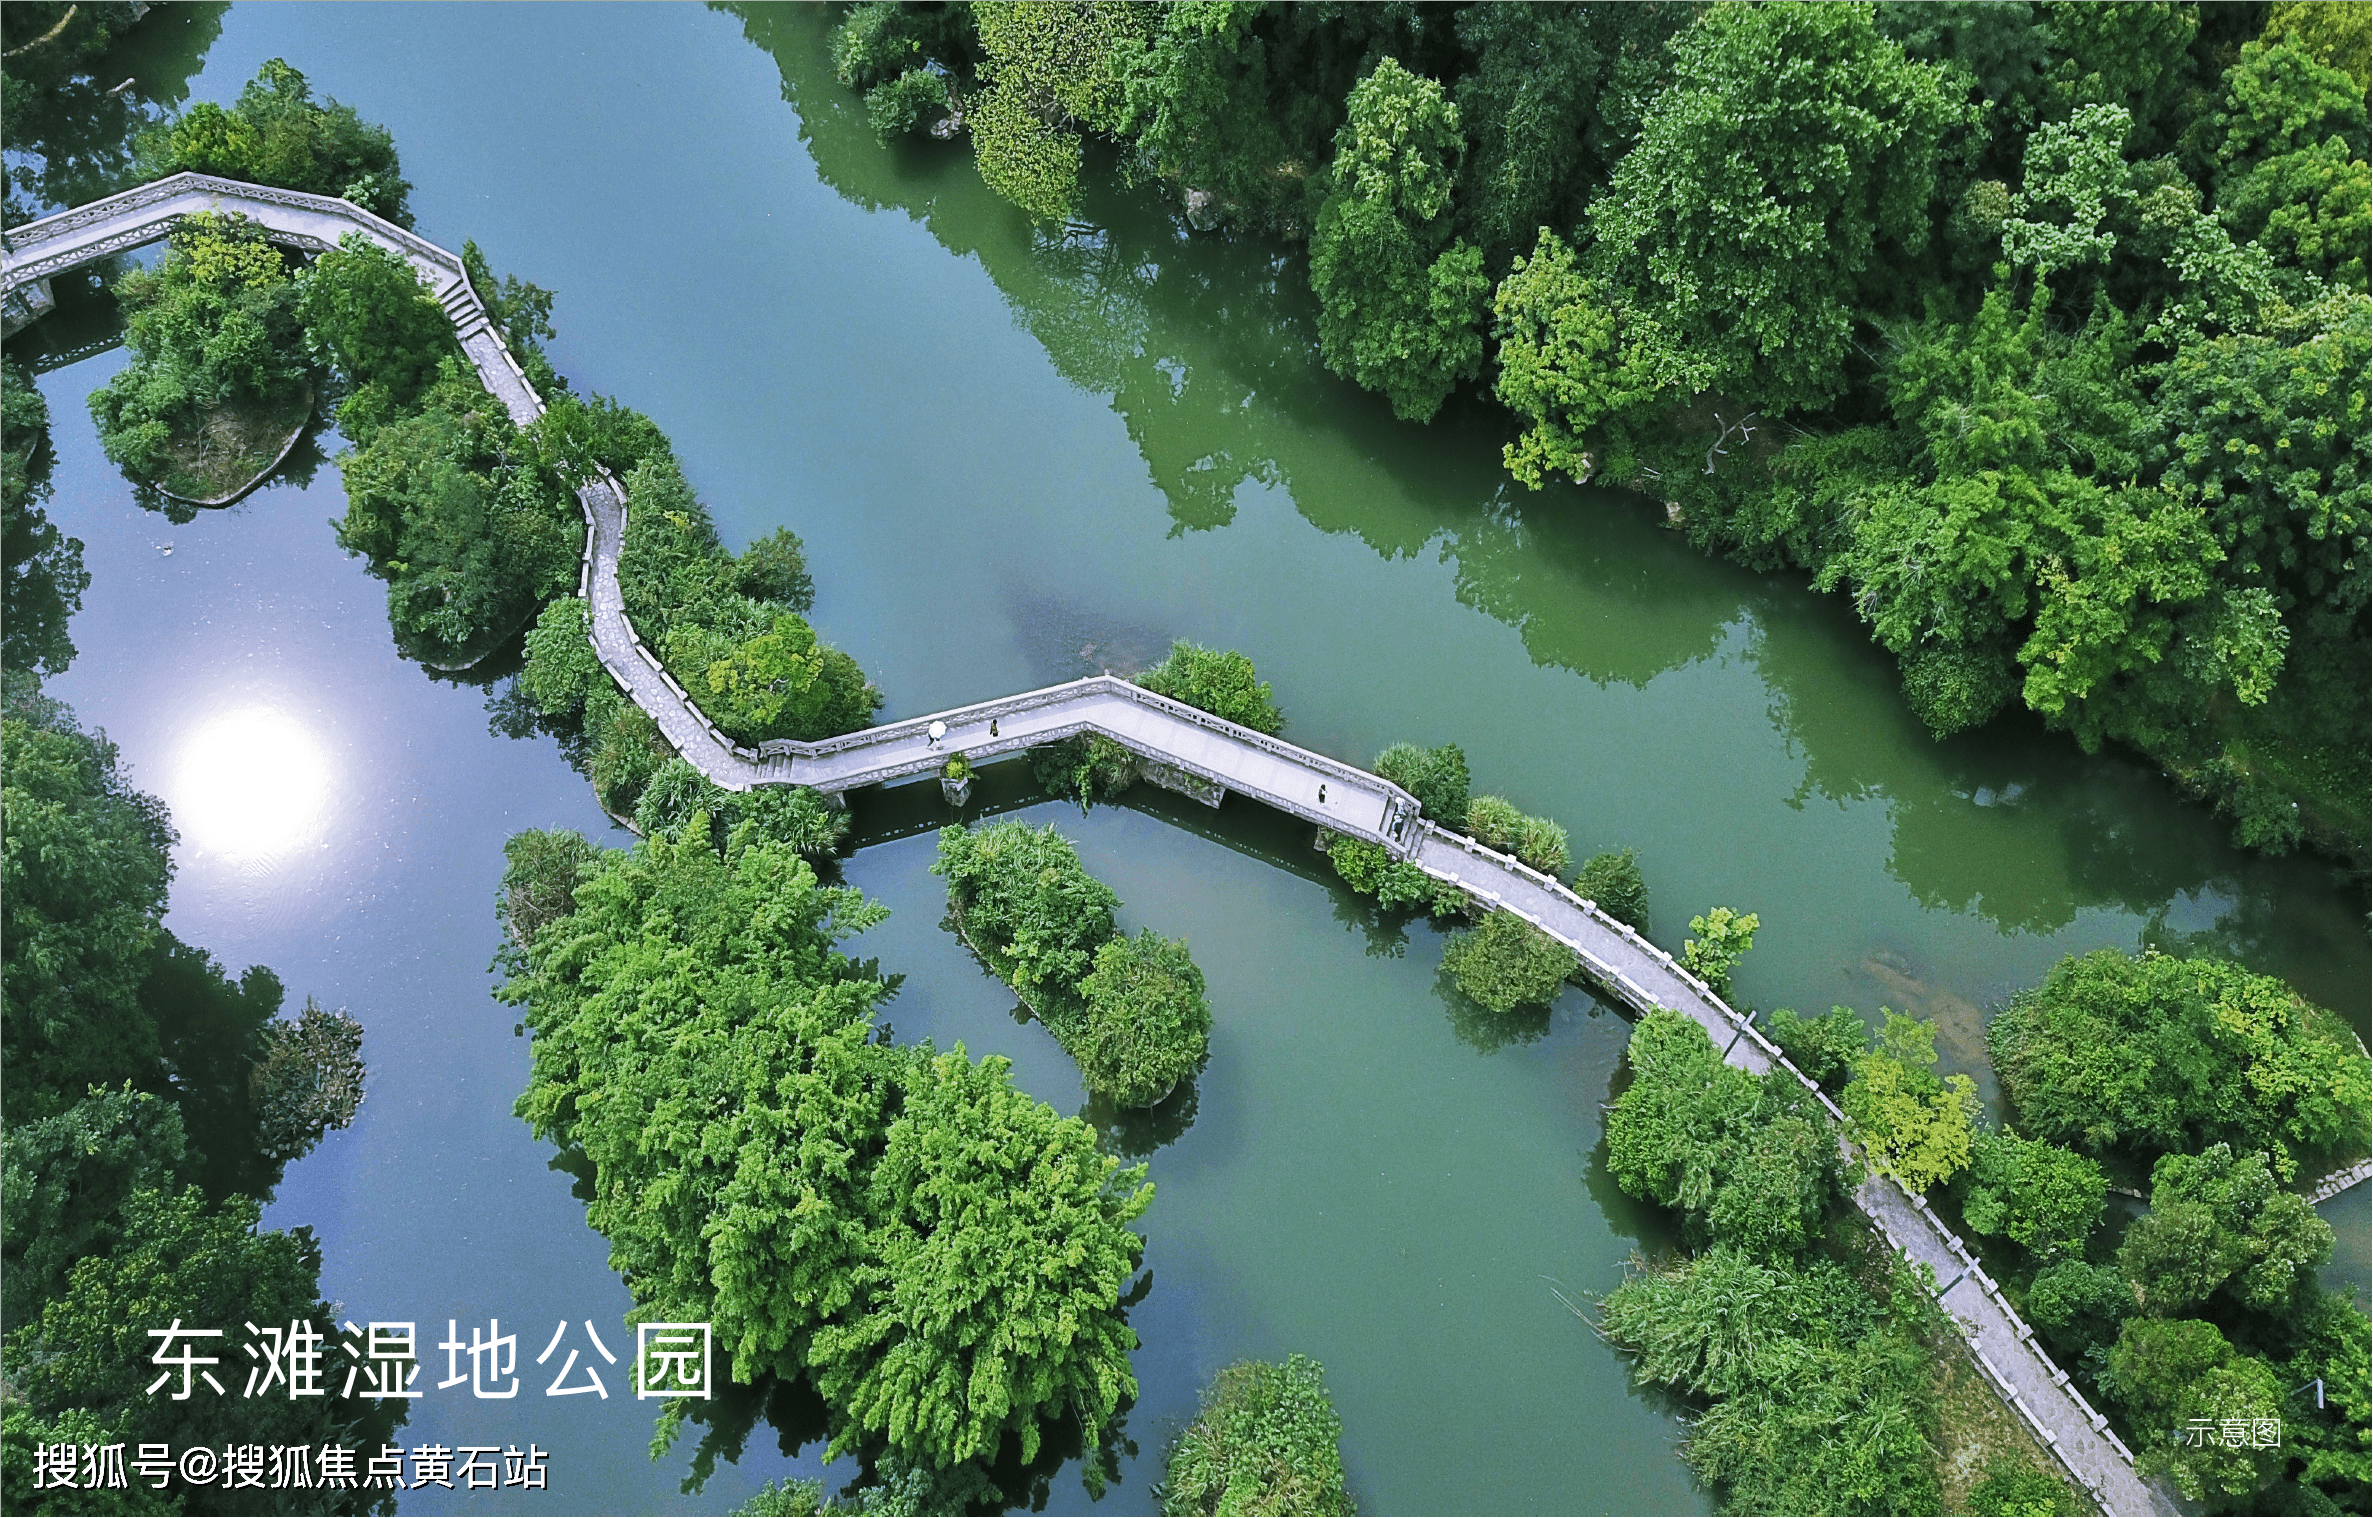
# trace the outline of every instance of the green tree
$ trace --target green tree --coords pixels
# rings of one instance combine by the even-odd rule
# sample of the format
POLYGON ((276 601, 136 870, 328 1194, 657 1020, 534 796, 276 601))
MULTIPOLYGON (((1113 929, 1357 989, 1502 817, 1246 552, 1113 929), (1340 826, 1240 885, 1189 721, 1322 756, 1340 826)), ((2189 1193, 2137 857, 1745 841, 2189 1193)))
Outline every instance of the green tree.
POLYGON ((1854 1077, 1840 1098, 1852 1140, 1866 1147, 1872 1167, 1919 1194, 1953 1178, 1971 1164, 1973 1131, 1979 1108, 1974 1081, 1964 1074, 1939 1079, 1933 1072, 1935 1026, 1882 1008, 1883 1025, 1872 1050, 1857 1060, 1854 1077))
POLYGON ((1528 425, 1517 442, 1503 446, 1503 463, 1514 477, 1532 489, 1540 489, 1554 472, 1586 484, 1598 470, 1598 458, 1584 443, 1594 426, 1652 400, 1674 366, 1653 323, 1625 309, 1603 282, 1595 283, 1583 273, 1571 248, 1546 225, 1530 258, 1517 257, 1492 298, 1499 370, 1494 393, 1528 425))
POLYGON ((462 362, 451 323, 412 265, 401 256, 352 231, 341 237, 339 247, 322 254, 297 280, 297 311, 312 351, 333 367, 350 392, 338 407, 338 423, 352 443, 367 447, 376 429, 412 410, 448 365, 462 362))
POLYGON ((1320 351, 1330 369, 1386 396, 1403 420, 1430 421, 1455 385, 1479 373, 1483 342, 1476 326, 1491 290, 1479 249, 1457 236, 1451 196, 1465 150, 1458 108, 1435 81, 1415 75, 1387 56, 1352 90, 1326 188, 1311 227, 1311 286, 1318 295, 1320 351))
POLYGON ((1136 676, 1136 683, 1146 689, 1261 733, 1273 735, 1282 730, 1284 719, 1268 682, 1259 681, 1252 661, 1241 653, 1213 649, 1179 639, 1164 659, 1136 676))
POLYGON ((0 363, 0 669, 39 675, 61 673, 76 655, 67 628, 91 579, 82 562, 83 542, 61 533, 42 508, 51 493, 52 454, 47 403, 15 362, 0 363))
POLYGON ((2334 1248, 2333 1230, 2299 1194, 2279 1189, 2264 1153, 2239 1154, 2220 1143, 2196 1155, 2162 1155, 2152 1171, 2151 1210, 2128 1229, 2117 1260, 2147 1310, 2164 1317, 2201 1306, 2222 1290, 2247 1309, 2278 1313, 2297 1305, 2334 1248))
POLYGON ((1479 796, 1469 801, 1465 814, 1465 830, 1481 844, 1514 856, 1545 875, 1560 875, 1571 865, 1567 830, 1551 820, 1522 814, 1511 802, 1496 796, 1479 796))
POLYGON ((1687 389, 1743 391, 1767 407, 1820 404, 1836 394, 1855 318, 1855 295, 1871 274, 1925 247, 1941 142, 1968 118, 1937 66, 1909 61, 1860 6, 1734 6, 1709 9, 1670 45, 1671 84, 1651 104, 1640 136, 1589 213, 1595 269, 1686 356, 1687 389))
POLYGON ((2097 1154, 2126 1150, 2147 1155, 2226 1142, 2241 1150, 2271 1150, 2278 1173, 2289 1174, 2292 1149, 2323 1149, 2364 1130, 2372 1103, 2366 1056, 2331 1014, 2309 1004, 2276 978, 2256 975, 2230 961, 2102 950, 2061 960, 2038 987, 2016 997, 1986 1030, 1992 1062, 2024 1132, 2097 1154))
POLYGON ((2022 1307, 2028 1319, 2045 1330, 2047 1338, 2070 1361, 2081 1362, 2115 1342, 2125 1321, 2138 1311, 2130 1285, 2116 1267, 2064 1258, 2039 1270, 2029 1282, 2022 1307))
POLYGON ((1136 1269, 1144 1242, 1127 1227, 1152 1201, 1142 1166, 1128 1171, 1097 1150, 1093 1130, 1014 1089, 1000 1057, 973 1064, 960 1045, 948 1054, 915 1062, 867 1193, 872 1214, 859 1308, 817 1334, 813 1355, 816 1385, 829 1401, 847 1409, 849 1428, 833 1443, 836 1452, 869 1437, 929 1466, 992 1459, 1011 1434, 1024 1462, 1036 1457, 1046 1421, 1074 1417, 1090 1446, 1138 1387, 1128 1359, 1138 1340, 1115 1308, 1136 1269))
POLYGON ((1589 134, 1604 69, 1595 33, 1605 24, 1584 7, 1476 6, 1460 12, 1455 23, 1459 40, 1474 62, 1453 87, 1454 102, 1472 143, 1459 193, 1461 222, 1491 269, 1503 269, 1548 225, 1572 226, 1579 218, 1586 174, 1596 166, 1589 134))
POLYGON ((187 170, 346 199, 403 227, 411 226, 407 182, 402 178, 393 141, 386 129, 362 122, 352 108, 331 100, 315 103, 304 75, 277 57, 266 61, 229 110, 205 101, 143 138, 141 147, 142 166, 150 178, 187 170))
POLYGON ((1828 1211, 1842 1194, 1843 1174, 1834 1137, 1807 1093, 1782 1071, 1761 1078, 1728 1064, 1702 1028, 1683 1014, 1660 1008, 1636 1024, 1626 1051, 1631 1082, 1607 1112, 1608 1171, 1626 1193, 1684 1212, 1690 1234, 1764 1257, 1799 1254, 1819 1239, 1828 1211))
POLYGON ((50 1117, 9 1123, 4 1138, 6 1184, 0 1190, 5 1219, 0 1241, 0 1327, 11 1332, 39 1314, 42 1306, 63 1292, 69 1271, 78 1259, 109 1253, 121 1236, 121 1211, 134 1191, 170 1188, 187 1150, 179 1108, 154 1093, 134 1090, 128 1081, 117 1088, 91 1087, 88 1095, 50 1117))
POLYGON ((1600 1326, 1607 1339, 1635 1358, 1635 1379, 1709 1400, 1682 1450, 1693 1471, 1731 1512, 1929 1512, 1942 1507, 1936 1451, 1939 1427, 1934 1375, 1935 1312, 1905 1271, 1894 1271, 1877 1291, 1831 1260, 1800 1267, 1719 1247, 1661 1269, 1636 1274, 1603 1301, 1600 1326))
POLYGON ((1727 907, 1715 907, 1704 915, 1691 917, 1690 930, 1696 937, 1684 941, 1683 963, 1689 970, 1719 994, 1728 996, 1732 972, 1741 958, 1753 948, 1753 937, 1760 924, 1755 913, 1740 914, 1727 907))
POLYGON ((577 582, 584 527, 581 510, 557 474, 523 446, 508 415, 467 368, 452 360, 410 413, 365 431, 367 441, 338 459, 349 506, 338 526, 340 545, 369 561, 373 573, 388 582, 388 614, 401 646, 425 658, 451 663, 474 659, 536 615, 544 601, 564 593, 577 582))
POLYGON ((1988 1462, 1983 1476, 1970 1490, 1967 1501, 1970 1511, 2024 1518, 2078 1518, 2090 1509, 2062 1479, 2013 1455, 1998 1455, 1988 1462))
POLYGON ((1076 204, 1082 152, 1079 131, 1113 133, 1124 123, 1127 102, 1122 70, 1152 29, 1149 8, 1108 0, 1064 0, 1051 4, 976 0, 971 9, 983 55, 980 71, 984 86, 969 104, 968 115, 980 176, 991 189, 1040 220, 1061 221, 1076 204))
POLYGON ((2245 1498, 2280 1472, 2284 1457, 2278 1449, 2228 1446, 2220 1439, 2192 1443, 2181 1435, 2189 1427, 2221 1428, 2222 1419, 2266 1420, 2282 1418, 2282 1391, 2270 1366, 2259 1357, 2238 1353, 2211 1323, 2140 1316, 2129 1320, 2108 1356, 2104 1384, 2131 1412, 2138 1429, 2176 1431, 2177 1438, 2155 1437, 2144 1444, 2137 1466, 2147 1474, 2170 1474, 2184 1495, 2194 1500, 2245 1498))
POLYGON ((2084 1242, 2104 1214, 2107 1180, 2098 1163, 2059 1146, 1995 1129, 1981 1129, 1971 1139, 1971 1164, 1962 1186, 1963 1218, 1973 1232, 2007 1237, 2045 1259, 2082 1253, 2084 1242))
POLYGON ((1340 1452, 1341 1422, 1325 1389, 1322 1366, 1296 1353, 1281 1364, 1242 1360, 1220 1370, 1202 1396, 1198 1415, 1178 1437, 1167 1454, 1160 1495, 1164 1513, 1175 1516, 1244 1513, 1350 1516, 1356 1509, 1347 1488, 1340 1452))
POLYGON ((903 1053, 871 1042, 871 1013, 888 989, 876 973, 839 952, 839 944, 887 915, 854 890, 820 886, 810 865, 789 848, 747 840, 722 852, 699 842, 653 838, 626 852, 607 851, 578 869, 570 912, 542 924, 519 950, 497 999, 522 1008, 533 1035, 531 1077, 516 1109, 533 1131, 582 1157, 596 1180, 587 1221, 602 1234, 643 1318, 709 1322, 736 1381, 801 1375, 814 1333, 857 1306, 873 1213, 865 1188, 896 1106, 903 1053))
POLYGON ((1454 934, 1444 950, 1443 966, 1463 994, 1492 1012, 1504 1014, 1519 1006, 1545 1006, 1554 1000, 1568 978, 1580 972, 1580 961, 1575 952, 1510 912, 1493 912, 1486 916, 1479 927, 1454 934))
POLYGON ((246 218, 203 213, 185 218, 171 231, 167 258, 154 271, 134 271, 117 284, 133 360, 89 399, 104 451, 131 474, 193 499, 213 498, 245 483, 276 459, 291 427, 304 422, 311 379, 296 316, 295 292, 280 254, 246 218))
POLYGON ((70 710, 12 679, 0 720, 0 795, 5 821, 0 835, 0 985, 5 987, 5 1101, 12 1124, 45 1118, 78 1100, 88 1086, 149 1074, 160 1054, 155 1023, 138 1008, 138 987, 147 976, 171 873, 168 851, 175 838, 162 803, 131 788, 112 742, 77 728, 70 710))
POLYGON ((1836 1089, 1838 1083, 1851 1075, 1856 1063, 1869 1048, 1869 1030, 1859 1014, 1850 1008, 1835 1005, 1825 1016, 1805 1017, 1786 1007, 1773 1012, 1763 1025, 1765 1033, 1800 1071, 1820 1085, 1836 1089))
POLYGON ((991 971, 1007 982, 1067 1045, 1080 1031, 1079 987, 1094 966, 1097 953, 1113 936, 1118 897, 1084 869, 1073 846, 1052 827, 1037 830, 1017 821, 970 828, 955 826, 940 831, 938 856, 931 870, 947 881, 951 913, 991 971))
MULTIPOLYGON (((120 1440, 188 1446, 341 1444, 375 1449, 396 1430, 403 1404, 341 1398, 210 1396, 202 1386, 184 1401, 144 1391, 153 1377, 151 1330, 177 1320, 188 1328, 224 1328, 228 1338, 199 1341, 198 1355, 216 1354, 225 1386, 244 1384, 234 1345, 247 1341, 242 1325, 308 1322, 335 1345, 337 1313, 319 1294, 320 1253, 308 1230, 261 1230, 255 1200, 237 1195, 215 1205, 191 1189, 134 1191, 124 1204, 122 1240, 113 1251, 84 1258, 71 1268, 66 1290, 6 1341, 11 1387, 36 1417, 53 1418, 69 1409, 83 1410, 120 1440)), ((262 1493, 185 1485, 178 1494, 187 1513, 393 1512, 392 1494, 363 1489, 262 1493)), ((32 1509, 38 1500, 27 1490, 5 1493, 12 1509, 32 1509)))
POLYGON ((516 949, 524 951, 543 929, 575 912, 575 888, 595 870, 604 852, 572 829, 530 830, 511 835, 504 845, 506 864, 498 896, 497 915, 516 949))
POLYGON ((1644 933, 1648 925, 1647 891, 1634 848, 1627 848, 1595 854, 1585 861, 1573 882, 1576 892, 1616 920, 1644 933))
POLYGON ((1204 1063, 1212 1021, 1202 977, 1183 940, 1169 940, 1144 928, 1135 939, 1117 935, 1097 949, 1093 968, 1078 985, 1084 1009, 1079 1036, 1067 1043, 1091 1091, 1108 1096, 1120 1108, 1148 1107, 1159 1101, 1204 1063))

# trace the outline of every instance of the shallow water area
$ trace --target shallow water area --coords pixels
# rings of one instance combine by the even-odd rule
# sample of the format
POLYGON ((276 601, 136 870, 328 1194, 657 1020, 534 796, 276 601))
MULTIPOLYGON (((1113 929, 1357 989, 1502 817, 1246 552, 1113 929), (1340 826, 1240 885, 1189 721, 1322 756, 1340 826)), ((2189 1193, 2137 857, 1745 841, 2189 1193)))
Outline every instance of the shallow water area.
MULTIPOLYGON (((554 289, 559 370, 654 417, 734 546, 785 523, 807 540, 821 631, 859 659, 900 717, 1157 657, 1174 636, 1244 649, 1276 688, 1292 740, 1360 764, 1394 739, 1464 744, 1478 785, 1566 823, 1578 853, 1636 846, 1665 945, 1716 902, 1763 917, 1738 988, 1756 1006, 1896 1008, 1938 1018, 1947 1066, 1982 1071, 1984 1019, 2065 952, 2148 941, 2229 952, 2366 1026, 2365 902, 2316 860, 2257 860, 2130 756, 2092 756, 2022 720, 1940 746, 1903 710, 1892 666, 1836 600, 1705 560, 1624 494, 1512 487, 1497 463, 1504 422, 1478 406, 1415 429, 1317 367, 1300 263, 1258 243, 1191 237, 1152 199, 1100 183, 1076 232, 1049 239, 984 191, 960 148, 877 146, 823 57, 829 19, 809 8, 233 6, 190 94, 225 101, 275 55, 395 134, 423 234, 554 289)), ((1152 1166, 1131 1455, 1103 1510, 1144 1511, 1164 1446, 1218 1366, 1302 1350, 1326 1365, 1363 1511, 1704 1511, 1673 1449, 1685 1427, 1573 1313, 1664 1238, 1608 1183, 1594 1152, 1625 1025, 1573 990, 1547 1018, 1496 1024, 1438 985, 1439 935, 1381 923, 1332 879, 1304 832, 1237 799, 1214 812, 1154 791, 1093 812, 1031 799, 1011 766, 985 770, 976 806, 1059 823, 1139 924, 1191 940, 1217 1015, 1211 1066, 1166 1109, 1111 1133, 1152 1166)), ((356 1314, 515 1330, 529 1362, 559 1322, 614 1333, 629 1302, 552 1157, 511 1114, 528 1053, 489 991, 502 841, 518 828, 568 826, 622 844, 550 742, 494 737, 479 688, 430 677, 392 652, 380 589, 322 525, 345 509, 334 467, 178 526, 142 510, 97 449, 82 399, 123 362, 107 353, 45 375, 59 456, 52 516, 90 546, 77 662, 51 689, 112 736, 182 829, 170 926, 236 970, 254 962, 365 1023, 370 1092, 357 1122, 292 1169, 266 1221, 319 1232, 326 1293, 356 1314)), ((855 947, 908 979, 883 1016, 901 1036, 1011 1057, 1020 1083, 1067 1114, 1087 1108, 1071 1063, 943 928, 930 831, 953 816, 928 785, 857 797, 848 879, 895 912, 855 947)), ((546 1400, 543 1375, 508 1403, 431 1390, 406 1442, 536 1442, 553 1453, 548 1493, 407 1491, 403 1511, 714 1511, 789 1469, 763 1428, 699 1498, 678 1493, 689 1447, 649 1460, 650 1409, 625 1392, 546 1400)), ((1053 1512, 1093 1507, 1073 1464, 1043 1498, 1053 1512)), ((2363 1237, 2364 1188, 2324 1212, 2363 1237)))

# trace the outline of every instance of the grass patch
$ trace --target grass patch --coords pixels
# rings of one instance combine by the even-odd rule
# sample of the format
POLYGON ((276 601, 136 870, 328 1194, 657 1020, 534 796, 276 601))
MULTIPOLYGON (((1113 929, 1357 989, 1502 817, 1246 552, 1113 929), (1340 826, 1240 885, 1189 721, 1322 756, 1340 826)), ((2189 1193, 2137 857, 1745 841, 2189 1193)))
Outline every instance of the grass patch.
POLYGON ((272 404, 237 400, 206 411, 191 434, 174 436, 159 450, 160 464, 153 482, 169 496, 197 505, 224 505, 234 500, 268 477, 304 433, 312 413, 314 395, 310 385, 272 404))

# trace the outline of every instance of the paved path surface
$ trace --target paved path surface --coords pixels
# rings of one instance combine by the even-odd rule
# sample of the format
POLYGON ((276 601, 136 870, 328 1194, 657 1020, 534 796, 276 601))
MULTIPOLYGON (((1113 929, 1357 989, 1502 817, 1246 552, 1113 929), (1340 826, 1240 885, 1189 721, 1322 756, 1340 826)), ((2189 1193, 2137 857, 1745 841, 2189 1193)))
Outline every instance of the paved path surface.
MULTIPOLYGON (((606 474, 578 492, 589 521, 579 586, 590 606, 591 637, 604 666, 685 758, 723 788, 798 783, 830 794, 937 770, 956 751, 976 762, 1081 733, 1101 733, 1146 760, 1149 778, 1215 803, 1231 790, 1318 825, 1376 843, 1497 909, 1513 912, 1579 953, 1590 976, 1635 1010, 1676 1009, 1705 1026, 1728 1062, 1759 1074, 1782 1068, 1809 1087, 1834 1119, 1843 1116, 1771 1043, 1674 958, 1550 877, 1420 817, 1414 798, 1384 780, 1340 761, 1223 721, 1105 675, 806 744, 780 740, 739 747, 713 726, 636 636, 622 605, 616 572, 627 507, 623 488, 606 474)), ((488 387, 522 426, 544 410, 451 253, 344 202, 184 173, 14 230, 0 270, 0 297, 85 261, 161 239, 179 217, 201 210, 236 211, 262 223, 274 240, 319 251, 356 232, 409 258, 456 324, 457 336, 488 387)), ((1858 1190, 1855 1201, 1898 1250, 1935 1271, 1940 1297, 2006 1399, 2110 1514, 2172 1514, 2172 1502, 2136 1476, 2130 1454, 2041 1348, 1964 1246, 1923 1201, 1874 1176, 1858 1190)))

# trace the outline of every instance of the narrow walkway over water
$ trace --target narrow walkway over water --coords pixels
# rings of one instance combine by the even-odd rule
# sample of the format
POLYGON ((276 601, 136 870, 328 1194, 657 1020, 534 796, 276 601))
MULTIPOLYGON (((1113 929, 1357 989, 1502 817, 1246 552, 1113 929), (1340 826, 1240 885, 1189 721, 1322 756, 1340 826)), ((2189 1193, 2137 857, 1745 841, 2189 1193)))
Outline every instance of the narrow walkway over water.
MULTIPOLYGON (((1495 908, 1514 913, 1577 952, 1591 977, 1634 1011, 1674 1008, 1703 1025, 1730 1063, 1759 1074, 1781 1068, 1810 1088, 1835 1120, 1843 1114, 1743 1017, 1668 954, 1553 879, 1422 817, 1408 792, 1346 763, 1224 721, 1105 675, 810 743, 776 740, 738 747, 711 723, 638 638, 624 611, 616 574, 627 506, 623 488, 606 474, 578 492, 589 523, 579 585, 589 604, 592 641, 606 669, 689 762, 725 789, 796 783, 830 794, 935 771, 955 752, 979 761, 1086 732, 1109 737, 1146 761, 1149 778, 1214 803, 1231 790, 1312 823, 1374 843, 1495 908)), ((517 424, 528 425, 545 409, 485 312, 456 255, 343 201, 184 173, 13 230, 0 269, 0 307, 30 309, 29 292, 55 272, 162 239, 179 218, 200 211, 237 212, 261 224, 274 241, 319 252, 354 232, 407 258, 453 320, 464 351, 517 424)), ((2052 1361, 1963 1244, 1920 1198, 1875 1175, 1856 1192, 1856 1202, 1898 1250, 1934 1271, 1942 1304, 1961 1324, 1979 1362, 2071 1474, 2112 1514, 2173 1514, 2172 1502, 2137 1476, 2130 1453, 2052 1361)))

